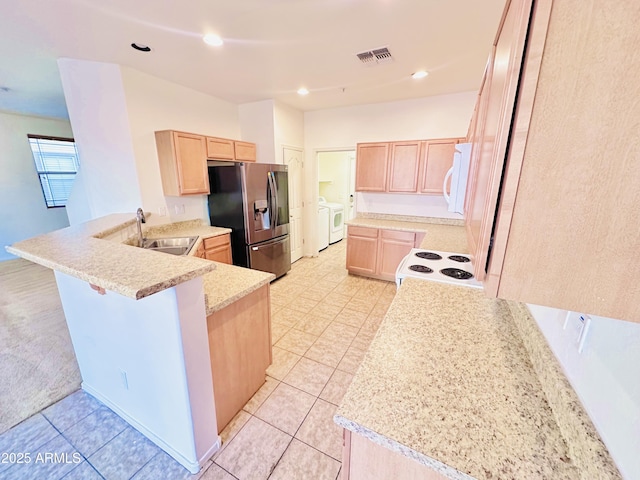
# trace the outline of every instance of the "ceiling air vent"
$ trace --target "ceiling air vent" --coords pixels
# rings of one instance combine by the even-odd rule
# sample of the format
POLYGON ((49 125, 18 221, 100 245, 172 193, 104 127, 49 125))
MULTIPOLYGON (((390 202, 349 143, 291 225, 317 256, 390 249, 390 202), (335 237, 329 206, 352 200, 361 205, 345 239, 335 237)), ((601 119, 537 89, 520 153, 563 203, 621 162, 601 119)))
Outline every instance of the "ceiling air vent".
POLYGON ((380 64, 389 63, 393 62, 393 58, 390 52, 386 46, 381 48, 373 49, 372 50, 359 53, 356 54, 359 59, 363 64, 368 65, 373 65, 380 64))

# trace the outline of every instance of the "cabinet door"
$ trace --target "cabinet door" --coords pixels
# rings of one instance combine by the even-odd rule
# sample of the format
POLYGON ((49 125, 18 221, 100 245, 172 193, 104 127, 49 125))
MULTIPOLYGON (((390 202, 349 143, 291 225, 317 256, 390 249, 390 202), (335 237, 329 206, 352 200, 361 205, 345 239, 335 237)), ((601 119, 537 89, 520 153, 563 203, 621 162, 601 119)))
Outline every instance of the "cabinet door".
POLYGON ((443 182, 447 172, 452 167, 456 143, 457 144, 460 139, 440 139, 436 140, 429 140, 425 142, 422 159, 420 189, 421 193, 442 195, 443 191, 443 182))
POLYGON ((356 168, 356 191, 381 192, 386 191, 388 170, 389 153, 390 143, 367 143, 357 145, 356 168))
POLYGON ((234 143, 235 161, 256 162, 256 144, 248 142, 235 141, 234 143))
POLYGON ((377 271, 377 262, 378 230, 373 228, 349 227, 347 238, 347 245, 346 266, 349 271, 356 274, 369 275, 376 275, 377 271))
POLYGON ((410 250, 414 247, 416 234, 413 232, 405 232, 389 230, 381 230, 378 248, 378 274, 382 279, 391 281, 395 280, 395 274, 398 266, 404 257, 409 254, 410 250))
POLYGON ((206 162, 206 145, 204 137, 197 135, 179 132, 173 132, 175 151, 176 163, 178 174, 179 195, 200 194, 209 194, 208 172, 206 162))
POLYGON ((230 160, 235 160, 234 140, 212 137, 207 137, 207 157, 211 159, 230 160))
POLYGON ((222 263, 232 264, 232 255, 230 243, 230 235, 227 234, 217 236, 204 239, 203 243, 205 251, 205 257, 206 259, 222 263))
POLYGON ((418 189, 418 179, 421 145, 420 140, 412 142, 395 142, 391 144, 391 152, 389 166, 389 178, 387 191, 392 192, 401 192, 416 193, 418 189))

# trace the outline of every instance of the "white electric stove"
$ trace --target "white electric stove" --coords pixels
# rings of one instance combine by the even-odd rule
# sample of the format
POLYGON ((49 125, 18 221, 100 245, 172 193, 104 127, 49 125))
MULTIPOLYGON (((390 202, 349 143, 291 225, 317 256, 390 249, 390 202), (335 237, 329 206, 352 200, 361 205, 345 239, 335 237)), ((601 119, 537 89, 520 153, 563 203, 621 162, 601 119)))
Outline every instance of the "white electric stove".
POLYGON ((401 262, 396 271, 396 283, 399 288, 404 278, 414 278, 424 280, 471 287, 476 288, 482 288, 482 284, 476 280, 473 274, 473 269, 470 257, 464 254, 431 250, 417 249, 414 248, 401 262))

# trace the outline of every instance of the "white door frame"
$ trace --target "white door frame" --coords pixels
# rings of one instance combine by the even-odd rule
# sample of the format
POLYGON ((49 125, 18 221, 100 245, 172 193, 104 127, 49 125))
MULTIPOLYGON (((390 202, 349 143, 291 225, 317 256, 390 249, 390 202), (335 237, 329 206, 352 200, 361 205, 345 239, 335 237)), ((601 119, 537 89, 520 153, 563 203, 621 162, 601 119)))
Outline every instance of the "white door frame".
MULTIPOLYGON (((300 202, 299 210, 293 207, 292 202, 293 197, 290 191, 289 200, 290 222, 290 243, 291 247, 292 263, 300 259, 304 253, 304 208, 305 204, 304 197, 304 148, 286 145, 282 145, 282 160, 284 165, 288 165, 286 158, 286 152, 287 150, 299 153, 300 160, 299 175, 297 183, 300 191, 296 193, 300 202)), ((292 184, 290 176, 289 185, 292 184)))

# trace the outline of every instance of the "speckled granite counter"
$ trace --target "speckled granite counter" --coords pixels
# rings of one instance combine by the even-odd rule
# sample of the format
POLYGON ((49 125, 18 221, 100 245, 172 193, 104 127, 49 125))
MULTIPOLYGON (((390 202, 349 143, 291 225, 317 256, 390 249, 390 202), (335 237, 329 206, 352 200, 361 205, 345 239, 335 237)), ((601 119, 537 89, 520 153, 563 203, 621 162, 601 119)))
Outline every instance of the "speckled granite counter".
POLYGON ((364 217, 360 216, 344 223, 350 225, 364 227, 424 233, 425 236, 421 243, 420 248, 427 248, 442 251, 447 251, 459 253, 468 253, 467 243, 464 225, 460 220, 442 219, 423 217, 414 217, 383 215, 373 217, 369 216, 364 217))
POLYGON ((206 307, 206 314, 210 315, 263 286, 270 283, 275 277, 273 274, 241 267, 214 262, 217 269, 203 276, 206 307))
POLYGON ((215 269, 215 263, 194 257, 178 257, 159 253, 104 239, 115 233, 135 224, 135 216, 131 214, 114 214, 18 242, 6 248, 8 252, 57 271, 65 273, 103 288, 131 298, 140 299, 202 275, 215 269))
POLYGON ((382 445, 411 457, 451 478, 472 478, 567 479, 580 478, 580 474, 569 459, 568 450, 506 305, 503 301, 486 298, 481 290, 410 279, 403 283, 345 396, 335 418, 337 423, 382 445))

